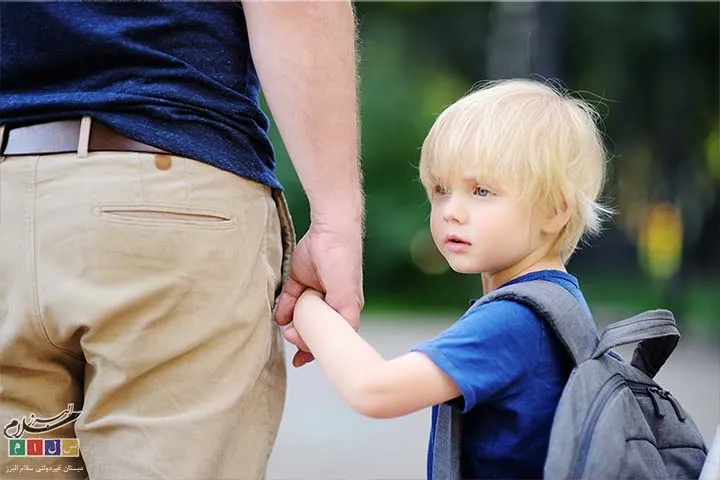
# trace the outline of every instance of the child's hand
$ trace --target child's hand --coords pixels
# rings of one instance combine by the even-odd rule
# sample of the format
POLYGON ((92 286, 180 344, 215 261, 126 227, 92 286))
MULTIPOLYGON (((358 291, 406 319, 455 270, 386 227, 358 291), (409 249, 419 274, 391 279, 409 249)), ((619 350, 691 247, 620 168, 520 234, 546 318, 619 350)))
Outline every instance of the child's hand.
MULTIPOLYGON (((342 318, 327 302, 325 298, 325 294, 310 288, 308 288, 298 297, 296 309, 293 316, 293 323, 296 324, 311 321, 326 312, 330 311, 337 317, 342 318)), ((348 322, 357 333, 358 328, 348 322)))
POLYGON ((298 297, 293 315, 293 324, 297 324, 299 319, 301 322, 306 321, 309 317, 313 317, 315 313, 320 305, 326 306, 324 294, 314 289, 308 288, 298 297))
POLYGON ((308 288, 301 294, 298 300, 299 303, 302 299, 309 297, 316 297, 324 301, 324 295, 320 292, 311 288, 308 288))
MULTIPOLYGON (((306 307, 310 305, 318 299, 324 302, 324 297, 322 293, 313 289, 308 288, 298 297, 293 314, 293 323, 284 331, 284 336, 287 341, 297 346, 302 351, 311 353, 310 349, 306 345, 296 327, 298 317, 306 317, 310 315, 306 307)), ((302 365, 297 364, 293 358, 293 365, 297 367, 302 365)))

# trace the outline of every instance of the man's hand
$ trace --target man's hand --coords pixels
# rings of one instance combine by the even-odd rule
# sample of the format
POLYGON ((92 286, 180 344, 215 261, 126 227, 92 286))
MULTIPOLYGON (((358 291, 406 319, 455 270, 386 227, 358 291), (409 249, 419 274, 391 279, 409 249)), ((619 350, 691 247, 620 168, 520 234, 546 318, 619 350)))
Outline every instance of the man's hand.
MULTIPOLYGON (((363 303, 361 279, 363 201, 359 160, 359 135, 355 17, 350 1, 305 1, 289 2, 244 0, 243 4, 252 56, 267 102, 285 146, 308 198, 311 211, 311 227, 300 241, 292 257, 290 277, 281 295, 276 312, 276 321, 282 325, 290 325, 295 302, 304 289, 310 287, 326 293, 325 301, 356 328, 363 303)), ((311 361, 313 356, 306 352, 298 352, 292 362, 297 367, 311 361)), ((287 340, 302 348, 307 348, 291 326, 286 333, 287 340)))
MULTIPOLYGON (((354 329, 358 329, 359 315, 364 303, 361 269, 362 257, 362 238, 360 225, 353 225, 341 230, 334 230, 325 225, 320 226, 311 223, 310 229, 299 242, 292 257, 290 276, 281 293, 276 311, 276 321, 281 325, 291 324, 295 303, 305 289, 311 288, 325 293, 325 302, 345 318, 354 329)), ((299 367, 313 360, 313 357, 295 329, 291 325, 285 332, 286 339, 299 348, 293 359, 293 366, 299 367)))

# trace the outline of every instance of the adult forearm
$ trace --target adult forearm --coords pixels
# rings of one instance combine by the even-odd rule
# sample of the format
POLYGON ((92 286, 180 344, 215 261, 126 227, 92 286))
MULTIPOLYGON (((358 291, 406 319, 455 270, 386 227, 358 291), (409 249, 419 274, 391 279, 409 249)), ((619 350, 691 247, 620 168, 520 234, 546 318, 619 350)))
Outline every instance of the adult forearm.
POLYGON ((357 81, 354 14, 349 2, 304 2, 245 2, 244 7, 247 19, 253 57, 266 99, 290 157, 308 197, 313 221, 321 223, 360 223, 363 214, 359 160, 359 125, 357 109, 357 81))

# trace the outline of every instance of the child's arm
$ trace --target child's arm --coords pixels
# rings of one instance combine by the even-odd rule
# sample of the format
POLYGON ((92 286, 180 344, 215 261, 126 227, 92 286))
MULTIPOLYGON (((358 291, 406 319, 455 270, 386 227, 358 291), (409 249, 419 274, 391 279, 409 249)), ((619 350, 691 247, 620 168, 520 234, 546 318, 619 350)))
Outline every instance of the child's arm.
POLYGON ((422 353, 413 352, 389 361, 382 358, 375 349, 362 339, 342 317, 324 302, 319 293, 313 290, 306 290, 297 302, 294 313, 294 325, 329 379, 353 409, 366 416, 377 418, 390 418, 405 415, 429 406, 448 401, 460 395, 458 387, 435 363, 422 353))

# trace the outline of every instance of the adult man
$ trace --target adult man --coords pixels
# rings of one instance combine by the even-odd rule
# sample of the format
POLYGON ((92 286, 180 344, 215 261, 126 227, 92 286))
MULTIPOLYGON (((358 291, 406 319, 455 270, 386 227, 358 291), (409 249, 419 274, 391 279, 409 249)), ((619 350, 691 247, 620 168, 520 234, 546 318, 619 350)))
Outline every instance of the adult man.
MULTIPOLYGON (((23 4, 5 3, 0 6, 2 161, 0 165, 0 416, 9 450, 2 460, 3 475, 29 478, 17 465, 31 466, 39 477, 142 478, 262 478, 284 404, 285 370, 280 329, 270 320, 277 299, 277 323, 288 325, 296 298, 307 285, 327 291, 327 301, 356 325, 362 305, 361 268, 362 197, 359 184, 353 11, 347 2, 144 3, 63 2, 23 4), (257 104, 260 84, 310 202, 312 223, 290 258, 294 240, 267 135, 267 120, 257 104), (14 457, 38 448, 29 438, 70 439, 77 436, 81 457, 14 457), (82 409, 73 426, 69 416, 82 409), (279 286, 290 275, 278 299, 279 286)), ((298 367, 313 358, 300 350, 292 362, 298 367)), ((302 340, 289 328, 287 338, 302 348, 302 340)))

